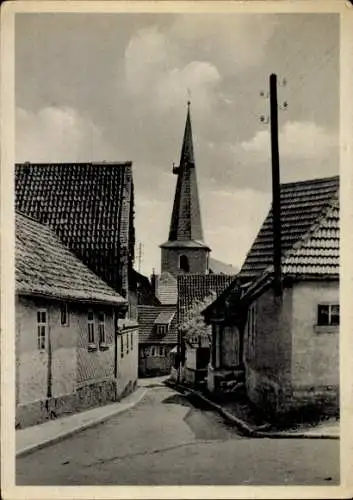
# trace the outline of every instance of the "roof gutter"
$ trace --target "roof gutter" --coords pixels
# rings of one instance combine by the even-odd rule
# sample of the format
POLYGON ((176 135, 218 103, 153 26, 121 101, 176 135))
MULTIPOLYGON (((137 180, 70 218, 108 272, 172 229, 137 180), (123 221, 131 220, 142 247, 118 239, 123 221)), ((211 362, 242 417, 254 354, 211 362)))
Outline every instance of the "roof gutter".
POLYGON ((52 295, 40 292, 22 291, 17 291, 14 293, 18 296, 33 297, 44 298, 56 301, 68 301, 80 303, 93 304, 103 304, 117 306, 123 306, 127 307, 128 301, 124 299, 117 301, 106 299, 83 298, 67 296, 61 295, 63 296, 57 295, 52 295))

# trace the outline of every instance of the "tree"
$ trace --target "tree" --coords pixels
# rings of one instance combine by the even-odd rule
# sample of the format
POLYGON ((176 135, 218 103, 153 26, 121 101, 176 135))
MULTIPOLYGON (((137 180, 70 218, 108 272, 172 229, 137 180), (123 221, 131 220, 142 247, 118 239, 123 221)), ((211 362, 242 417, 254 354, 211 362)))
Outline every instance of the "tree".
POLYGON ((212 291, 207 297, 200 301, 195 301, 190 309, 186 313, 184 321, 179 327, 181 335, 185 342, 191 345, 195 344, 195 340, 199 346, 204 340, 210 340, 209 333, 209 328, 206 324, 202 315, 201 312, 217 298, 216 293, 212 291))

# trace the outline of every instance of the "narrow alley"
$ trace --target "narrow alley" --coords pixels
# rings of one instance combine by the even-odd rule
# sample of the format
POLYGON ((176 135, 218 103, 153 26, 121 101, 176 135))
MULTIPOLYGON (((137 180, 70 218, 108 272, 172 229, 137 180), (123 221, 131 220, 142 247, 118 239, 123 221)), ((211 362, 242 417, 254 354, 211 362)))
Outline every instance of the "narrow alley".
POLYGON ((131 409, 99 425, 76 434, 62 441, 17 459, 17 485, 213 485, 248 485, 307 484, 324 485, 339 484, 339 442, 331 440, 291 439, 261 439, 245 438, 238 433, 237 429, 226 424, 219 415, 187 394, 181 394, 159 382, 151 383, 148 392, 141 402, 131 409))

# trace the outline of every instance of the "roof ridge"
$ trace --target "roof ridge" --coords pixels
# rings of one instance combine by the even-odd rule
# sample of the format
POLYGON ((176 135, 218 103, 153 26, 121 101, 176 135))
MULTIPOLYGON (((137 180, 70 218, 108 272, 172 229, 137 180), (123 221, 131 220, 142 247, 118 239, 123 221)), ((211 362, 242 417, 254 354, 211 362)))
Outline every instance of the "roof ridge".
MULTIPOLYGON (((45 239, 50 249, 50 245, 55 244, 57 248, 59 248, 69 256, 71 260, 77 267, 77 269, 84 271, 88 279, 95 281, 95 286, 100 285, 104 285, 103 290, 97 290, 96 297, 106 295, 104 302, 109 302, 109 298, 114 298, 115 303, 117 298, 120 302, 125 302, 125 299, 104 280, 91 270, 69 247, 64 244, 53 230, 48 226, 31 217, 27 216, 16 210, 15 216, 30 222, 25 231, 33 232, 33 226, 39 226, 45 239)), ((16 231, 16 238, 20 239, 22 244, 26 248, 26 238, 23 242, 21 238, 22 233, 16 231)), ((53 296, 49 291, 42 293, 45 295, 53 296)), ((37 293, 35 290, 31 289, 30 292, 34 294, 37 293)), ((39 241, 41 236, 39 232, 39 241)), ((82 297, 76 299, 82 300, 82 297)), ((69 297, 74 300, 73 296, 69 297)), ((91 300, 95 300, 92 296, 91 300)), ((59 296, 59 291, 57 293, 59 296)))
POLYGON ((338 173, 337 175, 322 177, 317 177, 300 181, 281 182, 281 186, 289 186, 302 185, 307 183, 310 184, 323 182, 327 181, 331 181, 335 179, 339 179, 340 175, 338 173))
POLYGON ((132 166, 133 162, 131 160, 121 161, 108 161, 102 160, 100 161, 88 161, 86 162, 82 161, 76 162, 74 161, 70 162, 64 161, 66 162, 31 162, 27 161, 23 162, 15 162, 15 166, 41 166, 46 167, 57 166, 61 165, 62 166, 103 166, 132 166))

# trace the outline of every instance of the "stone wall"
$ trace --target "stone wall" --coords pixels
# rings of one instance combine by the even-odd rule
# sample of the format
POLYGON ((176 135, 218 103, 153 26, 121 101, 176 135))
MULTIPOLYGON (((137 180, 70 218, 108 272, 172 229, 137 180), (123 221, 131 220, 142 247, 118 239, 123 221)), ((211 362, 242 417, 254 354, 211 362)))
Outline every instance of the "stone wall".
POLYGON ((162 248, 161 252, 162 254, 161 272, 169 272, 174 275, 182 273, 179 268, 179 260, 181 255, 184 255, 188 258, 190 270, 188 271, 192 274, 205 274, 208 270, 208 260, 209 250, 205 248, 194 248, 196 249, 188 248, 183 249, 169 248, 162 248))

